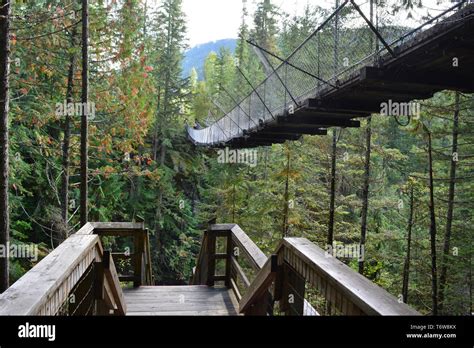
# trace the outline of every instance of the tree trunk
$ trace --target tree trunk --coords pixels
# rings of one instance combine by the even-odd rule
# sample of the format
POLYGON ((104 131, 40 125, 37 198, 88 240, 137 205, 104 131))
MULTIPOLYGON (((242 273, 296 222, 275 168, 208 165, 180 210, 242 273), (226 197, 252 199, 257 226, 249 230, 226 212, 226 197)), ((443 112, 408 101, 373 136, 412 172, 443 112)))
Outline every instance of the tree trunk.
POLYGON ((81 225, 85 225, 88 221, 88 114, 84 111, 88 109, 88 92, 89 87, 88 74, 88 35, 89 37, 88 28, 88 0, 82 0, 82 103, 84 112, 81 118, 81 167, 80 172, 81 176, 80 193, 80 215, 81 225))
MULTIPOLYGON (((69 155, 71 131, 70 116, 66 111, 65 115, 64 128, 64 135, 62 149, 62 168, 63 166, 61 185, 61 216, 67 231, 68 229, 68 218, 69 196, 69 155)), ((76 57, 73 52, 70 57, 66 96, 66 100, 68 104, 73 102, 74 74, 75 71, 76 57)), ((75 40, 76 30, 73 29, 71 40, 71 48, 74 49, 75 45, 75 40)))
POLYGON ((282 232, 283 238, 287 237, 288 235, 288 226, 289 204, 289 182, 290 160, 290 151, 288 145, 287 146, 287 158, 286 179, 284 197, 284 201, 283 222, 283 227, 282 232))
POLYGON ((332 155, 331 172, 330 195, 330 208, 329 213, 328 232, 327 245, 332 246, 334 238, 334 233, 335 211, 335 196, 336 174, 336 167, 337 161, 336 163, 337 149, 337 136, 335 128, 333 131, 332 155))
POLYGON ((159 136, 160 126, 159 122, 160 116, 160 110, 161 92, 161 88, 159 85, 157 96, 158 94, 157 107, 157 115, 156 124, 154 128, 153 141, 153 157, 154 161, 158 162, 158 145, 159 139, 158 141, 159 136))
MULTIPOLYGON (((332 247, 334 239, 335 206, 335 195, 336 173, 336 166, 337 162, 336 158, 337 154, 337 140, 336 129, 333 129, 332 159, 331 166, 331 172, 330 195, 330 206, 328 228, 327 244, 332 247)), ((338 65, 339 60, 338 58, 339 50, 338 51, 339 38, 338 32, 339 26, 339 13, 336 13, 333 33, 334 39, 334 61, 333 63, 334 75, 337 76, 339 66, 338 65)), ((335 9, 339 8, 339 0, 335 0, 335 9)))
POLYGON ((429 166, 429 179, 430 201, 429 207, 430 211, 430 233, 431 255, 431 259, 432 265, 431 269, 432 281, 432 314, 437 316, 438 312, 438 307, 437 284, 437 272, 436 249, 436 236, 437 232, 436 223, 435 207, 434 196, 434 182, 432 150, 432 134, 428 130, 428 144, 429 166))
POLYGON ((372 131, 371 126, 371 117, 367 118, 366 139, 366 145, 365 168, 363 194, 362 200, 363 198, 361 229, 361 239, 360 243, 362 255, 361 261, 359 261, 359 273, 363 275, 364 269, 365 249, 366 239, 367 225, 368 213, 369 199, 370 177, 371 146, 372 131))
MULTIPOLYGON (((10 4, 10 0, 2 0, 0 11, 0 244, 8 249, 9 237, 9 199, 8 195, 9 177, 9 145, 8 124, 9 102, 9 63, 10 45, 9 40, 10 4)), ((0 293, 4 292, 9 286, 9 261, 7 256, 0 258, 0 293)))
MULTIPOLYGON (((166 70, 165 83, 163 93, 163 99, 162 103, 163 107, 163 114, 160 114, 161 102, 161 87, 158 87, 158 95, 157 116, 155 132, 155 142, 154 146, 155 158, 157 158, 158 142, 161 141, 160 157, 159 158, 160 167, 164 168, 167 149, 165 143, 164 120, 167 116, 170 99, 170 80, 171 78, 169 70, 166 70), (161 140, 157 140, 159 136, 161 136, 161 140)), ((159 188, 156 211, 155 218, 155 239, 157 247, 158 257, 157 267, 162 270, 161 265, 165 263, 164 254, 162 251, 164 238, 160 223, 163 218, 162 214, 163 196, 163 188, 159 188)), ((168 53, 169 53, 171 42, 171 14, 168 12, 167 47, 168 53)))
POLYGON ((460 93, 456 91, 455 102, 455 108, 453 124, 452 145, 452 155, 450 171, 450 177, 448 199, 448 206, 445 232, 440 276, 439 285, 439 310, 442 314, 444 303, 445 288, 447 279, 447 267, 451 244, 452 227, 454 211, 454 204, 456 180, 456 176, 457 162, 455 156, 458 151, 459 116, 459 112, 460 93))
POLYGON ((407 242, 407 251, 403 271, 403 278, 402 295, 404 303, 408 303, 408 295, 409 277, 411 257, 411 252, 412 232, 414 220, 414 189, 412 186, 410 189, 410 209, 408 225, 407 242))
MULTIPOLYGON (((236 188, 235 183, 234 181, 232 192, 232 223, 235 223, 236 205, 236 188)), ((234 179, 235 181, 235 177, 234 175, 234 179)))
MULTIPOLYGON (((157 200, 157 205, 155 217, 155 232, 156 254, 156 261, 157 259, 156 265, 161 273, 166 262, 165 258, 165 254, 163 251, 163 245, 164 241, 163 236, 164 238, 160 223, 163 219, 162 213, 163 199, 163 189, 159 188, 157 200)), ((163 167, 165 163, 166 152, 166 148, 164 144, 162 144, 160 154, 160 166, 163 167)), ((160 273, 159 276, 163 276, 160 273)))

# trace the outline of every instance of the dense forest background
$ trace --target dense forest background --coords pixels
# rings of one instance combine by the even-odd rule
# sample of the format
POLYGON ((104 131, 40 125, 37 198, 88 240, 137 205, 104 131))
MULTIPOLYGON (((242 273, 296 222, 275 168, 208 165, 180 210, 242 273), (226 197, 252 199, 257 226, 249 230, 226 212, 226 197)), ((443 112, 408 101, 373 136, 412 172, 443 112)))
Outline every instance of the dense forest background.
MULTIPOLYGON (((151 231, 154 272, 158 283, 188 281, 200 246, 201 235, 210 220, 239 224, 266 253, 271 253, 282 236, 303 236, 325 248, 330 230, 335 244, 359 244, 365 238, 365 262, 360 265, 357 260, 342 259, 356 270, 423 313, 467 315, 473 312, 472 276, 474 187, 473 180, 474 134, 472 130, 474 101, 471 95, 446 91, 422 102, 420 119, 397 118, 378 115, 363 121, 361 129, 336 129, 327 136, 304 136, 301 140, 258 149, 258 166, 218 163, 216 150, 195 147, 187 138, 185 125, 210 124, 221 108, 227 108, 251 90, 236 68, 236 63, 255 86, 266 76, 258 57, 244 39, 251 38, 263 47, 285 58, 330 14, 327 8, 308 6, 302 17, 284 14, 269 0, 257 0, 257 10, 250 16, 244 1, 235 54, 225 48, 206 57, 202 80, 194 70, 189 77, 183 79, 182 62, 186 49, 186 22, 181 0, 162 0, 156 7, 143 0, 96 0, 89 3, 90 58, 89 94, 97 112, 89 121, 89 221, 144 221, 151 231), (433 289, 433 254, 437 256, 437 285, 433 289), (335 200, 334 219, 329 219, 332 196, 335 200), (331 186, 333 162, 337 171, 331 186), (433 292, 437 298, 436 311, 433 307, 433 292)), ((57 103, 81 101, 81 3, 73 0, 39 0, 32 2, 17 1, 12 5, 10 69, 9 158, 10 235, 13 243, 38 244, 43 256, 80 228, 80 118, 57 115, 57 103)), ((12 260, 9 275, 12 283, 33 265, 28 260, 12 260)), ((377 7, 392 11, 398 10, 390 1, 379 1, 377 7)), ((419 1, 399 1, 407 8, 419 6, 419 1)))

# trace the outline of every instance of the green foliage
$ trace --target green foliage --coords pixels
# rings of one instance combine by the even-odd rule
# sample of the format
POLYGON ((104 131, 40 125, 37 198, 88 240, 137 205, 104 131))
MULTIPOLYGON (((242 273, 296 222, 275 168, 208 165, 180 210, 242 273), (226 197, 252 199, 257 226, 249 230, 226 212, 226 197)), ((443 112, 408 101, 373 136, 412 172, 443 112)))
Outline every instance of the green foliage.
MULTIPOLYGON (((200 246, 200 236, 208 221, 215 218, 222 223, 238 222, 263 251, 271 254, 282 236, 283 214, 288 204, 289 236, 306 237, 325 249, 329 210, 332 137, 328 136, 306 136, 296 142, 259 149, 257 166, 218 163, 216 151, 196 148, 186 139, 185 124, 206 126, 222 115, 252 90, 236 68, 236 64, 255 86, 265 78, 261 63, 245 40, 251 39, 278 55, 287 56, 328 16, 327 9, 308 5, 301 17, 280 14, 271 0, 259 0, 253 19, 244 8, 235 55, 227 49, 212 53, 205 61, 205 81, 198 81, 195 73, 188 79, 182 79, 181 64, 186 46, 186 23, 181 0, 162 0, 156 13, 150 13, 143 1, 118 0, 110 2, 91 1, 91 96, 96 104, 97 115, 90 125, 90 219, 96 221, 130 221, 143 217, 152 232, 153 266, 157 280, 164 283, 183 282, 190 278, 200 246), (284 201, 286 179, 289 183, 288 202, 284 201)), ((16 242, 40 244, 43 255, 78 228, 79 166, 79 119, 72 118, 69 222, 61 221, 59 196, 64 119, 55 114, 55 105, 65 100, 69 56, 80 53, 78 46, 70 45, 75 21, 71 11, 79 6, 72 1, 32 1, 13 6, 17 39, 38 35, 34 40, 12 41, 12 63, 10 120, 11 196, 12 239, 16 242), (27 15, 35 24, 33 28, 23 19, 27 15)), ((413 187, 415 200, 409 292, 410 304, 425 314, 430 312, 430 258, 427 171, 427 130, 433 135, 436 214, 438 225, 437 253, 442 254, 447 214, 454 106, 454 93, 442 92, 423 102, 421 118, 402 128, 394 118, 374 115, 372 122, 372 151, 366 255, 364 275, 397 296, 401 293, 403 266, 405 258, 409 208, 409 192, 413 187)), ((451 245, 453 249, 445 258, 448 266, 445 311, 449 314, 468 314, 472 300, 472 217, 474 193, 472 177, 473 135, 471 128, 474 103, 472 96, 463 95, 461 99, 459 155, 451 245)), ((335 243, 358 244, 360 239, 365 150, 364 121, 361 129, 338 130, 335 227, 335 243)), ((33 263, 14 260, 11 269, 12 279, 17 280, 33 263)), ((78 56, 75 76, 74 101, 80 98, 80 60, 78 56)), ((130 247, 130 243, 109 239, 104 244, 114 248, 130 247)), ((414 9, 419 1, 406 1, 401 5, 414 9)), ((357 260, 342 260, 357 270, 357 260)))

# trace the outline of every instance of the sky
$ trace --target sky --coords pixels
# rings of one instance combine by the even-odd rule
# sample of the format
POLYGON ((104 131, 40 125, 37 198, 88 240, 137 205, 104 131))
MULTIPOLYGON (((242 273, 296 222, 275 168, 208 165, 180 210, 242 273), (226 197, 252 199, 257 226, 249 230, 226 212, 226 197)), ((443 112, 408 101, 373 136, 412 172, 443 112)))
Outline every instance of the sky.
MULTIPOLYGON (((242 0, 183 0, 183 9, 187 16, 187 20, 189 44, 191 47, 200 44, 227 38, 236 38, 241 21, 242 9, 242 0)), ((328 0, 274 0, 274 4, 282 10, 294 14, 296 11, 301 12, 308 1, 311 5, 323 2, 331 2, 328 0)), ((247 5, 250 12, 254 9, 256 0, 247 0, 247 5)))
MULTIPOLYGON (((242 9, 242 0, 183 0, 183 9, 187 16, 188 38, 188 43, 190 47, 200 44, 227 38, 236 38, 241 21, 242 9)), ((273 0, 273 2, 279 9, 292 15, 297 14, 301 14, 306 4, 325 6, 330 7, 334 5, 334 0, 273 0)), ((423 4, 428 8, 441 8, 436 4, 439 0, 424 0, 423 4)), ((256 0, 246 0, 250 15, 255 7, 256 0)), ((441 0, 444 8, 452 6, 451 0, 441 0)), ((357 3, 362 4, 368 1, 358 0, 357 3)))

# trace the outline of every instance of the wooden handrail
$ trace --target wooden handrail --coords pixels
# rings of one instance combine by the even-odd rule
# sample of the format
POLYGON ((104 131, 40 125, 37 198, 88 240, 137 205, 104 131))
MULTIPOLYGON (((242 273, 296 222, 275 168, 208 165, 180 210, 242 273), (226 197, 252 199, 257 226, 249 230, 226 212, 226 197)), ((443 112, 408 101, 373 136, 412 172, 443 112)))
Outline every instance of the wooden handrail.
MULTIPOLYGON (((238 225, 232 225, 232 228, 230 229, 232 241, 234 245, 238 248, 239 253, 243 253, 246 257, 250 264, 254 269, 258 271, 263 268, 268 258, 261 250, 249 237, 238 225)), ((215 228, 221 228, 228 225, 215 225, 214 229, 215 228)))
POLYGON ((283 261, 304 277, 306 281, 319 290, 330 304, 343 315, 401 315, 410 316, 419 315, 419 313, 407 305, 399 302, 397 298, 387 292, 337 259, 327 253, 305 238, 285 238, 279 248, 279 252, 282 256, 283 261))
POLYGON ((126 304, 117 271, 116 270, 114 262, 110 252, 104 252, 104 256, 103 258, 105 274, 106 281, 105 286, 106 291, 105 293, 106 295, 110 294, 113 296, 108 296, 109 300, 106 299, 106 302, 111 302, 112 306, 116 310, 118 315, 126 315, 126 304), (113 301, 113 299, 118 299, 118 301, 113 301))
MULTIPOLYGON (((144 285, 148 286, 154 284, 151 261, 151 256, 149 238, 149 233, 142 222, 138 223, 134 222, 90 222, 82 227, 76 234, 96 234, 100 236, 127 237, 133 237, 134 241, 134 253, 128 258, 132 260, 134 271, 133 276, 119 276, 119 279, 123 281, 133 281, 135 288, 144 285)), ((119 255, 114 255, 117 259, 124 257, 119 255)))
POLYGON ((227 237, 227 250, 225 284, 232 289, 240 304, 240 312, 253 315, 262 315, 273 314, 273 301, 280 301, 280 310, 289 315, 320 315, 305 298, 306 284, 314 287, 326 300, 328 314, 357 315, 419 315, 419 313, 405 304, 399 302, 396 298, 337 259, 327 254, 313 243, 303 238, 284 238, 273 256, 269 259, 237 224, 210 225, 203 238, 203 242, 193 279, 195 284, 204 284, 213 285, 215 281, 223 279, 214 275, 215 261, 217 257, 215 251, 216 237, 227 237), (251 268, 256 271, 256 276, 250 281, 238 261, 240 256, 244 256, 251 268), (238 282, 244 286, 244 294, 238 286, 238 282))
MULTIPOLYGON (((98 314, 125 314, 127 310, 113 262, 104 252, 98 235, 86 233, 93 226, 88 224, 81 229, 81 233, 72 235, 23 276, 0 296, 0 315, 55 315, 59 313, 62 307, 70 301, 71 292, 79 285, 83 286, 86 281, 89 289, 88 294, 93 293, 90 299, 97 302, 98 314), (90 278, 91 271, 96 275, 90 278)), ((79 302, 82 299, 74 299, 79 302)))
POLYGON ((267 261, 258 274, 247 290, 247 291, 240 301, 239 306, 239 313, 251 313, 251 309, 253 305, 257 303, 262 302, 262 297, 266 296, 267 291, 275 279, 278 271, 278 255, 272 255, 267 261))
POLYGON ((191 283, 194 285, 203 285, 206 283, 207 279, 207 232, 202 235, 201 241, 201 247, 198 255, 196 267, 193 270, 193 275, 191 283))

